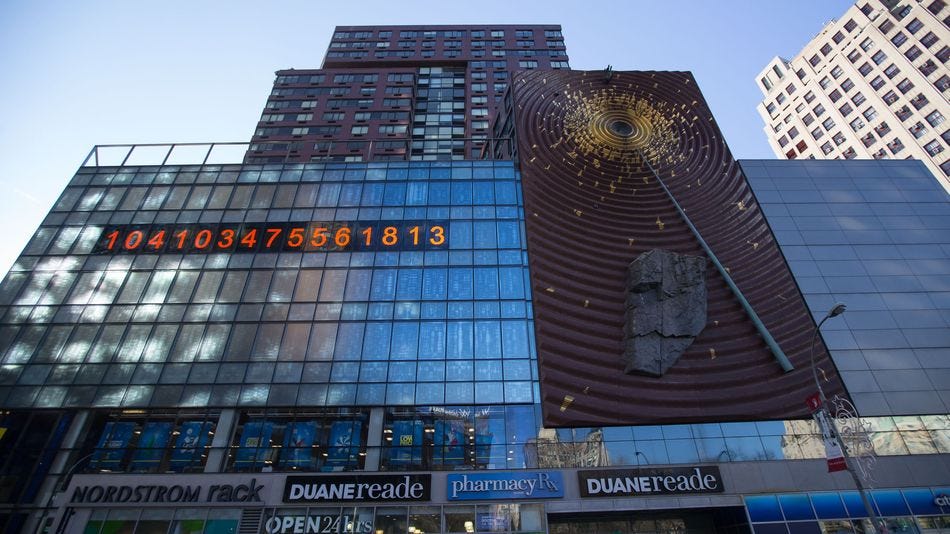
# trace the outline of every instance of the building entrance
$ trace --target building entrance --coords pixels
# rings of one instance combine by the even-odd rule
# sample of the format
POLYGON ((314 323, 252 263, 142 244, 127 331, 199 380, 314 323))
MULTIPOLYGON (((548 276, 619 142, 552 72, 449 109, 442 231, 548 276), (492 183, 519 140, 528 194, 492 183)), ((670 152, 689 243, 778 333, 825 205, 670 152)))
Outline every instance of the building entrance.
POLYGON ((751 532, 742 507, 727 508, 666 510, 662 511, 640 511, 594 514, 553 514, 548 516, 549 530, 550 534, 625 534, 629 533, 644 534, 747 534, 751 532))

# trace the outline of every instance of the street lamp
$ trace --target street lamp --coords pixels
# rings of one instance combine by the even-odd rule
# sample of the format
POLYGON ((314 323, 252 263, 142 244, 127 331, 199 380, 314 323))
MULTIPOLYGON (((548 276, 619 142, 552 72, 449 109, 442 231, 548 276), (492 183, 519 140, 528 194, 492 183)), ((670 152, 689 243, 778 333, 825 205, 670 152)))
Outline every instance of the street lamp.
POLYGON ((821 405, 818 410, 824 412, 825 417, 823 419, 827 422, 833 438, 837 441, 845 462, 845 467, 852 477, 873 527, 879 534, 887 534, 886 526, 880 521, 876 514, 861 480, 852 464, 852 459, 849 454, 846 446, 842 440, 834 420, 827 408, 827 400, 819 379, 815 358, 815 342, 821 327, 826 320, 840 315, 846 311, 846 305, 840 302, 835 304, 819 322, 814 332, 810 347, 810 362, 821 405))

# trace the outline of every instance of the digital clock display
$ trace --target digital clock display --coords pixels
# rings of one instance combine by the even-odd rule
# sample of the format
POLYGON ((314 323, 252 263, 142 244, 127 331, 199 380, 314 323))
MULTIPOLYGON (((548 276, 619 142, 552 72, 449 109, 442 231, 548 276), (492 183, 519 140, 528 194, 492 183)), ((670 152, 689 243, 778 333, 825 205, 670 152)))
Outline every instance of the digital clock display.
POLYGON ((445 248, 447 244, 447 223, 398 221, 384 222, 337 222, 320 222, 200 225, 126 225, 106 228, 96 245, 96 253, 205 253, 220 252, 353 251, 397 250, 424 250, 445 248))

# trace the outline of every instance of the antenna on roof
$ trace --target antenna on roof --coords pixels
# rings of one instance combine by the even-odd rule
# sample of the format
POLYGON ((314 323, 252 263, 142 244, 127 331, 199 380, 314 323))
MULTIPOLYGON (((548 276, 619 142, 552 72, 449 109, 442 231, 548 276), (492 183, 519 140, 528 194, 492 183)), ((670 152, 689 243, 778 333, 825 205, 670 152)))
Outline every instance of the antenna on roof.
POLYGON ((611 81, 613 74, 613 70, 612 66, 608 64, 606 68, 604 70, 604 83, 608 83, 611 81))

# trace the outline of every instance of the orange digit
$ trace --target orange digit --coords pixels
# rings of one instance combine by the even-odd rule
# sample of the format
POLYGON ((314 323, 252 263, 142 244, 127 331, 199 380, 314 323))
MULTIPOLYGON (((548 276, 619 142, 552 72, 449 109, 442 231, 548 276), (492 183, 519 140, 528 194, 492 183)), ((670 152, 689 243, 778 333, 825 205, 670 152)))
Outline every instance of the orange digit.
POLYGON ((388 247, 396 245, 398 241, 398 228, 391 226, 386 226, 383 232, 383 235, 381 239, 382 244, 388 247))
POLYGON ((267 248, 271 248, 274 241, 279 235, 283 229, 277 228, 266 228, 266 232, 269 236, 265 246, 267 248))
POLYGON ((429 243, 433 245, 438 246, 442 245, 445 241, 444 228, 441 226, 434 226, 430 228, 430 233, 434 236, 429 238, 429 243))
POLYGON ((304 241, 304 228, 294 228, 290 230, 288 235, 287 244, 290 247, 296 248, 301 246, 304 241))
POLYGON ((250 249, 252 249, 255 247, 257 240, 257 230, 252 227, 244 236, 240 241, 240 243, 250 249))
POLYGON ((351 232, 350 228, 346 227, 340 227, 337 231, 334 236, 334 241, 337 246, 341 247, 345 247, 350 243, 351 237, 351 232))
POLYGON ((228 228, 221 230, 220 240, 217 242, 217 246, 222 249, 230 248, 233 244, 235 235, 235 230, 228 228))

